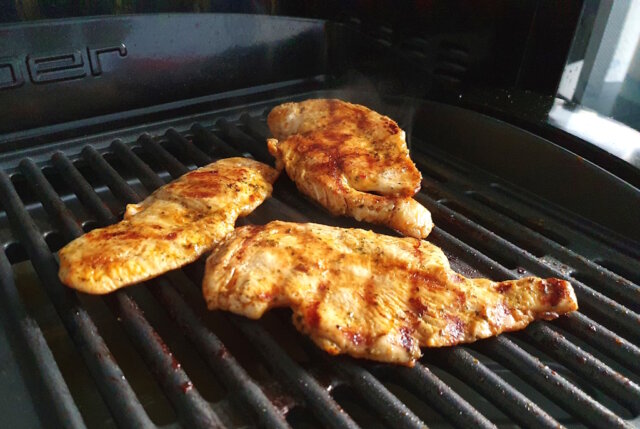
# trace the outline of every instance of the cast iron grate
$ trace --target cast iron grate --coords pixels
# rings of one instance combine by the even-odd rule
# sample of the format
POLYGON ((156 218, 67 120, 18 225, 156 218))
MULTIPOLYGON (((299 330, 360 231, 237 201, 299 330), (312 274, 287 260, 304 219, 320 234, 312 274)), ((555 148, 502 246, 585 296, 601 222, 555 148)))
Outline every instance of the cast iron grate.
MULTIPOLYGON (((53 413, 66 428, 98 425, 81 403, 69 371, 49 345, 52 341, 29 307, 17 267, 28 259, 73 346, 74 357, 83 361, 109 417, 103 426, 142 427, 162 426, 207 427, 258 425, 269 427, 419 427, 428 426, 491 427, 516 424, 526 427, 585 426, 607 428, 637 427, 640 410, 640 287, 636 281, 640 266, 635 248, 556 208, 460 161, 451 158, 413 137, 414 158, 424 175, 423 191, 416 197, 432 211, 437 227, 428 239, 445 249, 454 267, 467 275, 484 275, 498 280, 532 274, 567 278, 574 284, 582 310, 553 323, 537 322, 521 333, 504 335, 469 346, 425 351, 425 358, 411 369, 325 356, 292 329, 286 312, 275 312, 258 323, 227 314, 207 314, 198 292, 202 262, 138 286, 101 298, 79 296, 58 283, 55 250, 89 229, 118 221, 125 204, 136 202, 158 187, 192 169, 222 157, 246 155, 271 164, 264 140, 268 133, 264 118, 273 102, 199 117, 198 123, 164 128, 164 132, 82 148, 79 153, 57 152, 41 164, 24 158, 15 171, 0 172, 0 200, 10 227, 2 229, 5 252, 0 252, 0 287, 10 315, 27 346, 53 413), (125 357, 139 360, 139 372, 125 357), (115 318, 115 327, 104 321, 115 318)), ((275 218, 356 226, 353 220, 332 218, 302 197, 284 176, 276 185, 275 195, 245 221, 263 223, 275 218)))

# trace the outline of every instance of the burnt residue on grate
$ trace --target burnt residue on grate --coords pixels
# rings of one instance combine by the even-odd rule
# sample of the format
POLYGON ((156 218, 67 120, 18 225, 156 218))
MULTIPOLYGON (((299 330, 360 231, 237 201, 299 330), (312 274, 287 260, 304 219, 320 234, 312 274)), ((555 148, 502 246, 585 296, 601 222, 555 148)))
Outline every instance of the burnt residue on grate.
MULTIPOLYGON (((0 255, 1 294, 13 310, 9 315, 24 338, 53 414, 62 426, 81 427, 98 425, 76 405, 74 381, 65 368, 59 368, 45 337, 21 301, 19 276, 13 281, 11 263, 29 259, 66 332, 112 419, 103 426, 146 427, 176 423, 187 428, 257 425, 265 427, 423 427, 428 424, 486 428, 515 424, 525 427, 558 427, 568 423, 603 428, 632 428, 640 410, 640 314, 639 262, 627 243, 616 247, 602 231, 538 200, 513 197, 524 194, 498 178, 479 171, 414 138, 413 155, 424 176, 423 190, 416 198, 432 212, 437 226, 429 239, 444 249, 455 270, 500 280, 528 275, 563 277, 574 283, 581 310, 554 322, 536 322, 521 333, 505 335, 466 346, 424 351, 426 356, 412 369, 326 356, 291 328, 286 311, 258 322, 227 314, 207 312, 200 296, 201 262, 104 298, 81 299, 57 280, 56 249, 86 230, 116 222, 127 203, 136 202, 172 179, 221 157, 246 155, 272 164, 263 139, 267 136, 263 107, 224 115, 213 112, 204 122, 166 129, 159 135, 140 134, 108 143, 100 150, 88 145, 75 153, 55 153, 47 163, 37 165, 26 158, 15 171, 0 173, 0 201, 9 226, 4 255, 0 255), (159 419, 153 401, 168 405, 172 411, 159 419), (133 371, 126 357, 134 354, 145 371, 133 371), (102 314, 118 321, 107 329, 102 314), (113 341, 126 342, 126 354, 113 341)), ((275 218, 349 226, 362 225, 350 219, 332 217, 295 191, 295 186, 284 176, 277 182, 273 197, 244 222, 263 223, 275 218)))

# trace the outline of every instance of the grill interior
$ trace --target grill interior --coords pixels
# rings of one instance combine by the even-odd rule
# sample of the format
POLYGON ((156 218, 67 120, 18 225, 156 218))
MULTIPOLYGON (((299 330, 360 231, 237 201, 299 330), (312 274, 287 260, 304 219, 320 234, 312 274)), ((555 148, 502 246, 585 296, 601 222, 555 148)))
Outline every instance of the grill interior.
MULTIPOLYGON (((0 282, 5 322, 13 350, 32 397, 42 399, 38 411, 41 424, 70 427, 288 427, 482 427, 582 427, 619 428, 640 426, 640 250, 636 244, 447 153, 411 134, 412 156, 424 176, 423 190, 415 197, 431 211, 437 226, 428 239, 445 250, 453 268, 467 276, 481 276, 501 280, 529 275, 566 278, 573 283, 581 310, 553 322, 536 322, 525 330, 461 347, 424 350, 425 357, 412 369, 327 356, 292 328, 289 311, 273 311, 258 322, 220 312, 207 312, 200 292, 203 261, 102 298, 76 294, 57 281, 57 249, 88 230, 118 221, 127 203, 138 202, 158 187, 196 167, 223 157, 242 155, 272 164, 264 142, 269 133, 264 120, 271 107, 283 101, 330 95, 360 101, 352 92, 303 92, 298 89, 282 97, 162 121, 58 144, 64 151, 46 152, 47 147, 0 173, 0 237, 5 251, 0 253, 0 282)), ((284 173, 276 184, 273 196, 241 223, 264 223, 276 219, 364 227, 353 220, 332 217, 299 194, 284 173)), ((401 128, 412 129, 405 105, 369 99, 369 105, 400 120, 401 128)), ((394 234, 385 228, 363 225, 380 232, 394 234)))

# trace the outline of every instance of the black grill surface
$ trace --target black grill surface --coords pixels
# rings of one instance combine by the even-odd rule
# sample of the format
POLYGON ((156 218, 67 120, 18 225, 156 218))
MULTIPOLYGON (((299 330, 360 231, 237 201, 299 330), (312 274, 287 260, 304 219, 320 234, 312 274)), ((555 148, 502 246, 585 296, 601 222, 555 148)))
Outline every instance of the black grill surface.
MULTIPOLYGON (((119 221, 126 204, 140 201, 158 187, 196 167, 224 157, 241 155, 272 163, 264 142, 269 133, 264 120, 270 108, 282 101, 327 95, 316 91, 188 116, 62 143, 63 151, 47 152, 46 147, 0 172, 0 235, 5 251, 0 253, 0 293, 15 355, 42 402, 36 404, 44 424, 56 427, 270 427, 440 427, 481 428, 522 426, 531 428, 574 427, 622 428, 639 427, 640 399, 640 251, 636 244, 454 157, 411 135, 412 155, 424 176, 423 190, 415 197, 431 211, 437 226, 428 239, 444 249, 455 269, 467 276, 483 276, 498 280, 531 275, 566 278, 573 283, 581 310, 553 322, 536 322, 523 331, 458 347, 424 350, 425 357, 412 369, 325 355, 291 327, 289 311, 273 311, 258 322, 219 312, 207 312, 200 294, 203 261, 102 298, 77 294, 58 282, 56 250, 85 231, 119 221)), ((365 227, 391 234, 388 230, 329 215, 300 195, 285 176, 277 181, 273 197, 240 223, 263 223, 276 219, 365 227)), ((385 109, 396 119, 406 117, 399 106, 385 109)), ((352 93, 331 93, 349 99, 352 93)))

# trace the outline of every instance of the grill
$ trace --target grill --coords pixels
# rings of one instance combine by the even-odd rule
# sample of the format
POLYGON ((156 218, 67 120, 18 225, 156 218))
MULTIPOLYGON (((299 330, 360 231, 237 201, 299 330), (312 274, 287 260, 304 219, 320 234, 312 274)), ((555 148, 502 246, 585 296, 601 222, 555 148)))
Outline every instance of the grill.
MULTIPOLYGON (((640 427, 640 249, 636 241, 601 226, 469 162, 438 144, 438 132, 445 133, 436 121, 414 129, 410 136, 413 158, 424 176, 423 188, 416 198, 432 212, 436 226, 428 239, 444 250, 456 272, 500 280, 530 275, 565 278, 573 283, 581 310, 552 322, 535 322, 525 330, 465 346, 424 350, 425 357, 412 369, 325 355, 291 326, 289 311, 273 311, 258 322, 220 312, 207 312, 200 294, 203 261, 102 298, 77 294, 58 282, 56 251, 66 243, 93 228, 118 222, 126 204, 138 202, 158 187, 192 169, 227 156, 249 156, 268 164, 266 114, 279 102, 317 97, 337 97, 367 105, 400 120, 402 128, 411 131, 417 106, 412 101, 341 89, 323 75, 264 87, 256 87, 218 97, 215 108, 194 113, 183 106, 160 118, 105 132, 73 137, 14 156, 6 156, 0 174, 0 237, 5 252, 0 252, 0 281, 4 319, 11 332, 8 339, 34 402, 40 421, 55 427, 302 427, 480 427, 570 427, 625 428, 640 427)), ((240 223, 265 223, 274 219, 364 227, 391 234, 389 230, 331 216, 300 195, 287 177, 279 178, 272 198, 240 223)), ((424 109, 446 109, 445 105, 426 103, 424 109)), ((475 113, 480 124, 495 120, 475 113)))
MULTIPOLYGON (((552 323, 536 322, 522 333, 505 335, 464 347, 425 351, 425 357, 413 370, 325 356, 291 328, 286 312, 276 312, 259 323, 226 314, 206 315, 199 293, 202 263, 176 271, 141 285, 101 298, 79 296, 58 283, 55 250, 91 228, 116 222, 125 204, 139 201, 156 188, 194 168, 221 157, 245 155, 270 163, 264 142, 268 134, 264 118, 277 99, 224 111, 212 111, 190 126, 188 118, 175 125, 152 124, 148 128, 165 130, 162 134, 133 133, 103 145, 68 148, 39 163, 26 157, 15 170, 0 174, 0 198, 14 238, 4 240, 5 253, 0 254, 3 299, 39 373, 54 415, 68 427, 94 426, 94 422, 84 420, 76 396, 79 386, 70 385, 68 369, 57 363, 37 322, 26 309, 11 268, 27 257, 38 277, 37 286, 46 293, 74 347, 71 358, 83 360, 96 390, 116 425, 138 427, 177 422, 186 427, 240 426, 257 423, 271 428, 289 425, 421 427, 425 424, 482 427, 513 423, 528 427, 555 427, 575 420, 593 427, 633 427, 640 409, 638 326, 639 289, 632 276, 639 264, 634 249, 603 234, 538 200, 524 198, 520 190, 443 153, 412 135, 413 156, 424 176, 423 190, 416 198, 432 211, 437 226, 429 239, 444 249, 457 270, 468 275, 483 275, 499 280, 525 275, 556 276, 572 280, 582 310, 552 323), (148 380, 143 380, 124 360, 127 353, 137 353, 148 380), (616 274, 614 266, 596 262, 595 254, 629 268, 616 274), (157 409, 161 394, 175 412, 168 414, 157 409), (144 383, 157 383, 153 393, 138 394, 144 383), (225 396, 212 401, 210 382, 225 396), (106 318, 116 317, 118 327, 107 327, 106 318), (572 249, 577 242, 588 257, 572 249), (173 346, 178 335, 187 343, 173 346)), ((260 224, 276 218, 356 227, 351 220, 331 217, 300 196, 287 178, 279 179, 272 198, 246 220, 260 224)), ((290 95, 288 99, 347 94, 314 92, 290 95)))

